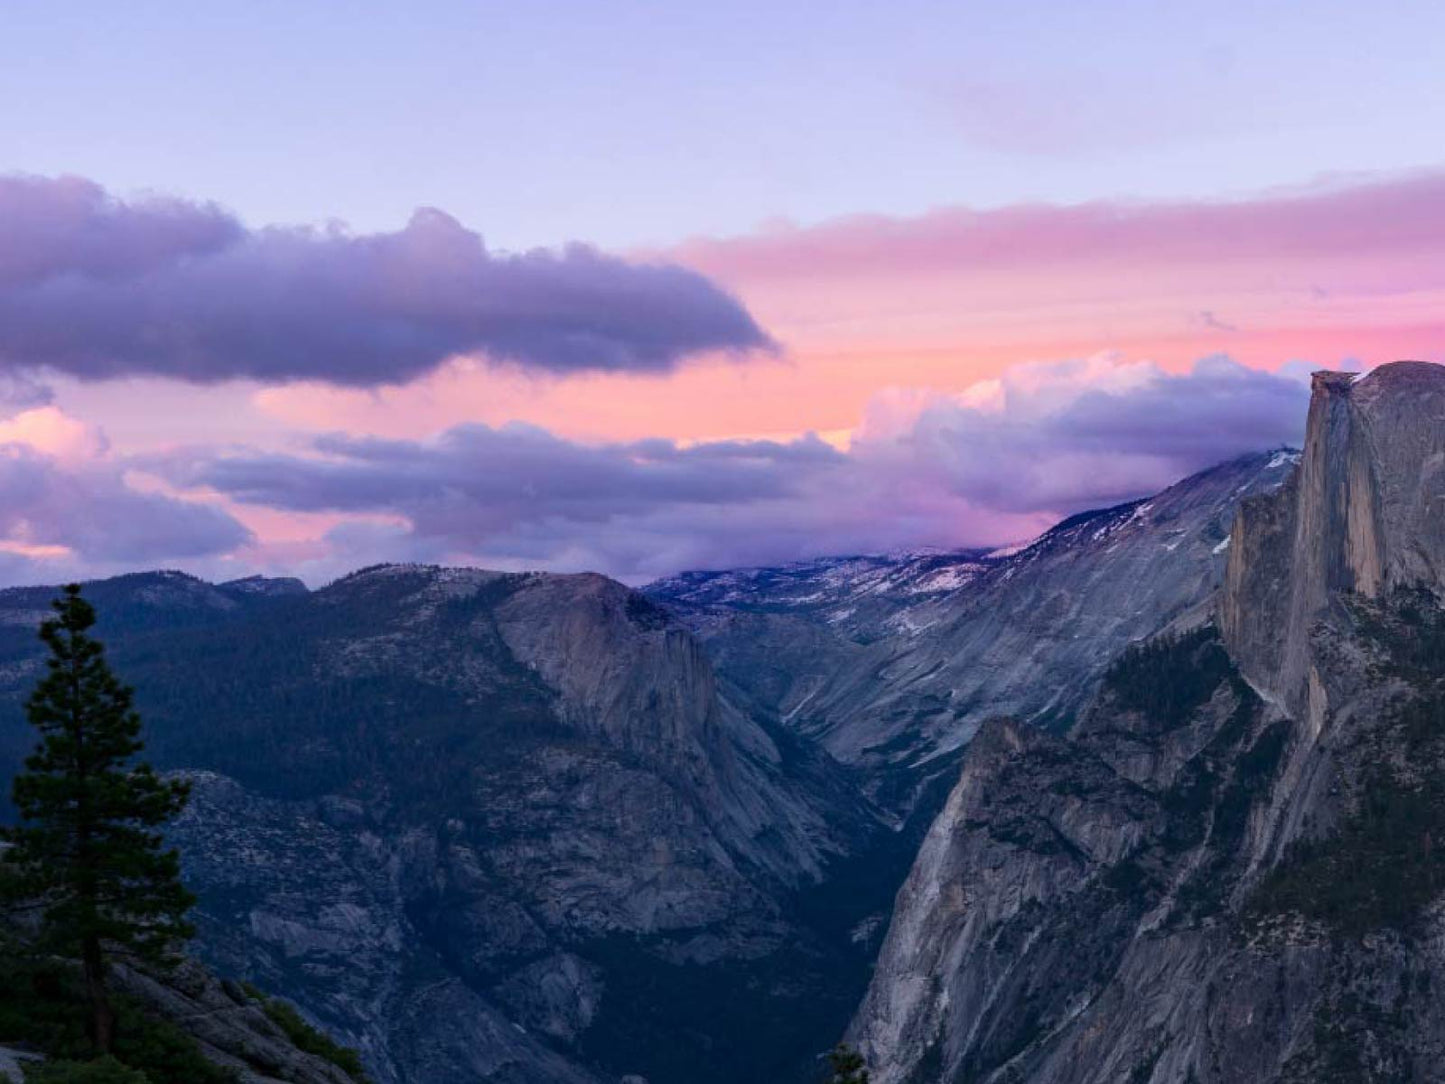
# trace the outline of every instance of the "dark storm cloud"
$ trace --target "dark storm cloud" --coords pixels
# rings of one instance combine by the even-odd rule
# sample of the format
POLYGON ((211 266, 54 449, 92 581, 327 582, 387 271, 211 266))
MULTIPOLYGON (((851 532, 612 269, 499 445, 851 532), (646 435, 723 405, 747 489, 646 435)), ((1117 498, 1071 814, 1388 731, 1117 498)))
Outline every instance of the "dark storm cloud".
POLYGON ((240 378, 269 382, 317 380, 357 387, 403 382, 425 373, 455 354, 478 354, 531 371, 560 374, 590 371, 666 372, 694 353, 768 350, 772 343, 739 302, 704 277, 677 265, 629 263, 581 245, 512 255, 489 252, 480 237, 438 210, 419 210, 403 230, 362 236, 336 229, 248 229, 214 206, 159 199, 123 202, 81 179, 0 178, 0 363, 13 370, 49 369, 90 380, 144 374, 208 383, 240 378))

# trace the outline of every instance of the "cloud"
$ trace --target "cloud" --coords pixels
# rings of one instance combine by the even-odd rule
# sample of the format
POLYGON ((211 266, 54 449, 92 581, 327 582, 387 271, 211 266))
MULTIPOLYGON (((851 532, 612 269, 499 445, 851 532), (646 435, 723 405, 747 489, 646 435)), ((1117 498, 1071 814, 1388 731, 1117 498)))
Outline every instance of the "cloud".
POLYGON ((21 409, 43 406, 54 401, 54 390, 48 385, 25 373, 12 373, 0 372, 0 408, 21 409))
POLYGON ((914 537, 918 528, 894 501, 892 521, 880 525, 875 501, 848 456, 812 435, 789 441, 722 441, 686 446, 663 440, 589 445, 570 441, 528 425, 455 427, 431 442, 323 437, 308 456, 192 450, 148 458, 135 464, 183 488, 206 488, 241 503, 297 513, 339 513, 371 519, 332 527, 325 538, 343 567, 387 558, 474 563, 510 568, 594 569, 636 580, 688 566, 759 562, 874 544, 890 532, 900 541, 914 537))
POLYGON ((1309 389, 1297 376, 1255 372, 1224 358, 1205 358, 1183 375, 1109 357, 1019 367, 959 395, 895 394, 880 396, 846 453, 810 435, 790 441, 722 441, 685 446, 662 440, 583 445, 530 426, 458 426, 429 441, 323 437, 305 455, 194 449, 149 458, 136 464, 183 488, 210 490, 243 504, 291 512, 370 517, 330 528, 327 544, 354 564, 382 558, 491 563, 505 567, 592 568, 635 580, 687 568, 771 563, 820 554, 877 551, 913 546, 992 544, 1017 539, 1077 510, 1149 494, 1196 470, 1237 455, 1300 439, 1309 389))
POLYGON ((422 209, 397 232, 357 235, 338 227, 249 229, 215 206, 165 198, 123 202, 83 179, 0 178, 0 367, 23 374, 46 369, 90 380, 150 374, 205 384, 243 378, 269 383, 315 380, 360 387, 402 383, 434 369, 451 356, 477 354, 536 373, 667 372, 694 354, 770 349, 773 344, 740 303, 701 275, 671 262, 632 263, 581 245, 509 255, 490 252, 479 236, 439 210, 422 209))
POLYGON ((251 540, 250 532, 219 506, 137 488, 129 479, 123 465, 111 459, 104 435, 48 405, 0 421, 0 567, 9 582, 32 578, 44 568, 69 573, 146 566, 231 553, 251 540))
POLYGON ((52 405, 48 405, 23 411, 0 422, 0 446, 20 445, 63 462, 79 463, 104 454, 109 446, 103 434, 52 405))
MULTIPOLYGON (((1300 283, 1303 290, 1327 289, 1322 273, 1344 270, 1315 260, 1397 258, 1401 277, 1421 276, 1438 284, 1445 274, 1423 259, 1445 248, 1445 174, 1437 172, 1365 183, 1320 185, 1236 199, 1173 201, 1103 200, 1069 205, 1023 204, 983 210, 947 206, 912 218, 857 214, 806 227, 781 226, 764 233, 728 239, 695 239, 673 251, 697 265, 736 278, 812 274, 830 265, 839 277, 878 272, 909 275, 942 270, 1006 270, 1046 266, 1125 270, 1116 261, 1137 259, 1149 266, 1171 266, 1177 274, 1212 276, 1212 267, 1252 258, 1267 261, 1250 271, 1251 279, 1268 279, 1284 261, 1303 261, 1301 271, 1318 273, 1300 283)), ((1359 281, 1382 285, 1376 265, 1357 268, 1359 281)), ((1088 283, 1070 280, 1071 287, 1086 288, 1088 283)))
POLYGON ((0 176, 0 290, 32 286, 57 277, 76 276, 115 282, 166 268, 186 259, 212 255, 242 240, 245 232, 239 222, 216 206, 158 197, 145 198, 126 203, 112 198, 98 184, 76 177, 0 176))
POLYGON ((198 557, 231 551, 249 540, 249 533, 227 513, 215 506, 133 489, 118 470, 99 467, 68 471, 49 456, 13 444, 0 450, 0 536, 9 542, 37 548, 63 547, 85 562, 147 566, 173 559, 198 557))
POLYGON ((543 382, 457 362, 405 387, 375 392, 310 384, 268 389, 256 396, 257 409, 294 426, 415 437, 467 421, 501 422, 519 417, 568 435, 617 440, 654 436, 696 439, 743 433, 829 432, 854 426, 877 389, 891 384, 956 390, 1020 362, 1090 356, 1107 347, 1181 372, 1202 356, 1224 352, 1246 365, 1270 370, 1291 357, 1337 367, 1347 356, 1375 364, 1403 357, 1440 358, 1445 337, 1445 173, 1352 185, 1324 185, 1227 201, 1108 201, 1077 206, 1029 205, 982 211, 954 208, 915 217, 859 217, 723 240, 689 242, 665 254, 735 289, 758 319, 787 344, 787 364, 690 366, 663 381, 620 375, 543 382))
POLYGON ((531 426, 514 424, 499 428, 477 425, 458 426, 431 442, 328 436, 315 441, 316 457, 275 454, 220 455, 185 453, 141 460, 181 486, 211 488, 241 502, 304 512, 399 512, 409 517, 418 533, 462 544, 535 519, 579 525, 598 524, 668 506, 726 505, 796 496, 794 478, 844 466, 844 456, 813 436, 790 442, 719 442, 686 447, 662 440, 589 446, 569 441, 531 426))
POLYGON ((1222 319, 1210 310, 1202 310, 1198 315, 1200 322, 1207 328, 1220 331, 1231 332, 1237 332, 1241 329, 1236 325, 1222 319))
POLYGON ((940 489, 996 512, 1067 514, 1152 493, 1186 475, 1241 454, 1301 441, 1309 394, 1307 384, 1297 376, 1249 369, 1223 357, 1204 358, 1184 374, 1171 374, 1150 363, 1125 363, 1107 355, 1092 359, 1016 366, 999 378, 959 395, 928 399, 901 417, 880 403, 860 431, 852 454, 875 469, 929 481, 940 489))
POLYGON ((735 288, 786 341, 797 364, 843 355, 879 359, 874 374, 891 365, 895 382, 918 383, 947 381, 946 368, 976 376, 991 375, 1004 365, 1035 359, 1086 356, 1108 346, 1179 370, 1201 356, 1221 351, 1254 368, 1271 368, 1284 359, 1306 357, 1332 364, 1347 354, 1379 363, 1402 357, 1439 357, 1445 331, 1445 176, 1439 171, 1379 180, 1323 183, 1232 199, 1156 201, 1117 199, 1069 205, 1025 204, 982 210, 950 206, 912 217, 861 214, 803 227, 780 227, 737 238, 691 240, 671 255, 735 288))

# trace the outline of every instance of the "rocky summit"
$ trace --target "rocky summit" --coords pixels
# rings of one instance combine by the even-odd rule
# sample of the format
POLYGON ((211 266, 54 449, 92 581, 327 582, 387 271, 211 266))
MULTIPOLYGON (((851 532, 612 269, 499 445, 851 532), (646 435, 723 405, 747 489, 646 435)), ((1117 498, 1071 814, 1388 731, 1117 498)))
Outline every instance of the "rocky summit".
POLYGON ((987 722, 965 755, 962 772, 901 890, 871 986, 850 1030, 882 1084, 970 1081, 1022 1084, 1439 1080, 1445 1060, 1445 861, 1438 846, 1445 817, 1445 368, 1400 362, 1360 378, 1332 372, 1316 375, 1304 454, 1282 487, 1244 502, 1230 532, 1225 585, 1194 618, 1125 651, 1111 664, 1089 706, 1062 737, 1005 718, 987 722))

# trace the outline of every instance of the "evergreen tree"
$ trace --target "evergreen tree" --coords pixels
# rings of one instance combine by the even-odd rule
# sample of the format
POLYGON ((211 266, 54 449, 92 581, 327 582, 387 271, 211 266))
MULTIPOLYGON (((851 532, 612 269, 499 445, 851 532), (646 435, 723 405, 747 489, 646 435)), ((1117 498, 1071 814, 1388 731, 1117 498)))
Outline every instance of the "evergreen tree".
POLYGON ((48 671, 27 702, 27 717, 40 733, 40 742, 13 783, 13 798, 22 823, 4 834, 13 845, 4 857, 18 873, 16 889, 45 909, 40 943, 45 949, 80 960, 92 1014, 92 1039, 99 1054, 110 1051, 115 1018, 106 993, 106 965, 116 956, 156 965, 168 965, 174 944, 194 933, 184 918, 195 899, 180 883, 178 852, 164 849, 158 828, 184 808, 189 786, 160 779, 148 765, 133 762, 141 748, 139 715, 132 708, 132 690, 120 683, 105 662, 103 645, 89 635, 96 613, 74 584, 53 604, 57 616, 42 623, 39 635, 49 649, 48 671))
POLYGON ((840 1043, 828 1054, 829 1071, 828 1084, 869 1084, 870 1077, 862 1057, 848 1046, 840 1043))

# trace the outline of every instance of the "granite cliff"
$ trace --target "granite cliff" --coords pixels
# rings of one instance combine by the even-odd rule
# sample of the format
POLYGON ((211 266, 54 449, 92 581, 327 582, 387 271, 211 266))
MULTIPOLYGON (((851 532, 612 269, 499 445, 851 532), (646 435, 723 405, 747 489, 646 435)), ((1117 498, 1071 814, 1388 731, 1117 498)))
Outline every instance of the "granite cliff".
POLYGON ((901 890, 873 981, 851 1030, 883 1084, 978 1081, 1041 1084, 1439 1080, 1445 1063, 1445 863, 1436 844, 1445 822, 1445 368, 1400 362, 1363 377, 1317 375, 1303 458, 1283 487, 1245 502, 1232 529, 1225 583, 1210 607, 1115 659, 1089 707, 1063 737, 1004 719, 988 722, 968 749, 960 776, 901 890))

